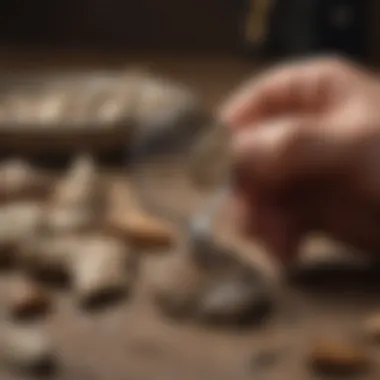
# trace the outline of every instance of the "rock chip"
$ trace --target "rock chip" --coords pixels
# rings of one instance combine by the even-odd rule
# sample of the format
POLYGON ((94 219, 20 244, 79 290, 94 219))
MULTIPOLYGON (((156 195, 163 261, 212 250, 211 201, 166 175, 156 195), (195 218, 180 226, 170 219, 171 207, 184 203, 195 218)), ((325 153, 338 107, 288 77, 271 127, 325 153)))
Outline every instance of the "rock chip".
POLYGON ((116 235, 124 238, 132 245, 136 247, 145 249, 154 248, 166 248, 172 246, 175 238, 174 232, 167 223, 149 215, 137 214, 115 220, 111 223, 110 228, 116 235))
POLYGON ((74 293, 79 303, 85 307, 93 309, 107 304, 111 301, 118 300, 127 293, 130 287, 133 274, 134 264, 134 259, 128 247, 120 241, 116 239, 99 235, 95 235, 83 238, 82 242, 72 259, 71 267, 73 280, 74 293))
POLYGON ((38 376, 48 374, 55 370, 57 364, 54 350, 51 343, 48 333, 40 326, 33 325, 23 326, 8 325, 2 329, 0 339, 0 356, 2 360, 16 370, 25 373, 38 376))
POLYGON ((210 281, 209 275, 185 255, 175 252, 169 256, 161 258, 156 261, 150 281, 153 298, 162 313, 168 316, 179 320, 186 319, 191 319, 196 313, 198 303, 204 289, 210 281))
POLYGON ((252 272, 242 272, 232 275, 234 276, 217 278, 204 293, 200 301, 198 308, 198 317, 202 320, 209 323, 216 324, 236 326, 242 326, 253 323, 259 323, 264 321, 269 315, 273 305, 273 301, 269 291, 259 275, 252 270, 252 272))
POLYGON ((176 238, 176 232, 173 226, 166 221, 148 214, 139 203, 130 186, 127 182, 120 182, 114 184, 109 195, 110 199, 110 208, 106 222, 106 230, 114 236, 126 241, 131 245, 135 247, 144 249, 157 248, 167 248, 173 245, 176 238))
POLYGON ((49 228, 53 231, 61 233, 86 230, 96 227, 103 221, 106 204, 106 193, 105 184, 94 161, 90 155, 83 154, 75 159, 71 167, 65 177, 57 183, 53 192, 50 202, 50 206, 47 215, 47 221, 49 228))
POLYGON ((82 245, 82 237, 75 235, 61 235, 57 236, 49 234, 45 235, 37 235, 25 240, 19 249, 18 254, 19 263, 26 272, 40 279, 48 280, 57 283, 67 282, 70 278, 72 273, 72 265, 73 257, 76 257, 78 251, 82 245))
POLYGON ((29 320, 39 318, 47 315, 52 309, 52 301, 51 294, 43 287, 32 280, 25 276, 18 276, 12 281, 9 297, 9 313, 11 317, 16 320, 29 320))
POLYGON ((43 225, 43 209, 40 203, 31 201, 21 201, 5 204, 0 206, 0 265, 6 265, 15 263, 17 260, 17 254, 16 252, 20 244, 31 236, 38 234, 43 225))
POLYGON ((344 340, 331 340, 327 339, 322 341, 314 343, 310 351, 308 359, 310 365, 315 371, 327 374, 341 374, 350 375, 365 372, 371 366, 371 359, 369 354, 365 348, 355 342, 344 340))
POLYGON ((52 183, 52 179, 45 173, 33 167, 23 160, 19 159, 11 159, 0 163, 0 201, 6 202, 29 198, 41 198, 47 195, 52 183))
POLYGON ((366 337, 373 341, 377 343, 380 343, 380 314, 377 314, 370 317, 365 321, 364 320, 363 328, 363 332, 366 337))
POLYGON ((212 257, 207 262, 207 266, 193 251, 195 247, 185 246, 179 248, 169 256, 160 259, 153 270, 154 285, 152 286, 154 297, 162 311, 168 315, 182 318, 191 319, 202 324, 217 325, 228 327, 244 327, 251 324, 263 322, 270 313, 273 303, 270 290, 260 274, 253 268, 247 267, 239 263, 232 257, 225 257, 226 253, 222 249, 219 253, 213 252, 212 257))

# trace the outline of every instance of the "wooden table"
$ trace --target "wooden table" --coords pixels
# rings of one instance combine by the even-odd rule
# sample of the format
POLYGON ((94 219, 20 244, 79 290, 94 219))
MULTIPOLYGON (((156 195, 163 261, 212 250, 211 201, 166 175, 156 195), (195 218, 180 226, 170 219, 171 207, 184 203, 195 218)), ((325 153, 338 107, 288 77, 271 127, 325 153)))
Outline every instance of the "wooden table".
MULTIPOLYGON (((62 366, 56 379, 79 380, 149 380, 153 379, 176 380, 217 380, 254 379, 277 380, 291 379, 307 380, 316 379, 305 366, 305 356, 311 341, 320 334, 350 334, 357 329, 363 319, 379 307, 380 271, 373 267, 369 269, 331 270, 323 271, 311 270, 305 274, 301 285, 285 285, 278 293, 278 308, 267 327, 240 332, 213 330, 171 322, 159 315, 152 305, 146 292, 145 279, 149 277, 149 263, 152 258, 146 257, 141 282, 128 301, 110 310, 90 315, 79 311, 65 292, 59 296, 58 310, 49 322, 62 366), (256 367, 252 358, 273 339, 281 343, 283 348, 277 362, 268 369, 256 367)), ((49 67, 65 64, 69 67, 113 65, 120 66, 131 62, 149 64, 155 71, 182 80, 201 92, 210 106, 216 105, 233 88, 255 68, 253 64, 228 57, 179 58, 163 57, 152 59, 148 56, 129 58, 58 55, 44 58, 49 67)), ((3 68, 10 67, 13 59, 13 67, 22 66, 27 61, 29 69, 40 65, 42 55, 33 54, 25 61, 26 55, 16 54, 0 61, 3 68)), ((21 379, 0 366, 0 376, 2 380, 16 380, 21 379)), ((379 366, 364 379, 378 379, 380 375, 380 354, 374 352, 379 366)), ((0 290, 6 292, 6 275, 2 275, 0 290)))

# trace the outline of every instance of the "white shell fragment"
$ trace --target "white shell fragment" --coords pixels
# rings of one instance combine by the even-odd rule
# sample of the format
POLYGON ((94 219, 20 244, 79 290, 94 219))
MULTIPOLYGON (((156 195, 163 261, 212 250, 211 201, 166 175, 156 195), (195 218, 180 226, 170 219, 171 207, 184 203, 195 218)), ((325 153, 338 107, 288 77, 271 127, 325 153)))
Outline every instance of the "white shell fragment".
POLYGON ((20 200, 30 198, 43 198, 49 192, 52 183, 51 178, 40 170, 38 170, 25 161, 16 158, 5 161, 0 164, 0 202, 8 202, 16 200, 20 200))
POLYGON ((0 163, 0 201, 8 202, 14 200, 30 197, 40 197, 46 195, 50 187, 51 181, 46 175, 34 168, 26 162, 20 159, 11 159, 0 163))
POLYGON ((196 311, 197 304, 205 288, 210 282, 210 275, 196 265, 185 255, 179 254, 176 252, 168 257, 159 258, 155 260, 150 271, 151 275, 149 279, 153 299, 159 308, 161 312, 170 317, 175 318, 187 319, 192 317, 196 311))
POLYGON ((112 238, 100 236, 93 236, 83 239, 82 244, 72 262, 73 282, 74 292, 79 303, 85 306, 97 306, 105 301, 122 295, 127 291, 131 279, 130 276, 130 253, 123 243, 112 238))
POLYGON ((7 305, 6 303, 7 314, 13 319, 20 321, 32 320, 46 316, 52 309, 52 300, 50 292, 44 287, 25 275, 21 274, 13 277, 10 286, 10 288, 7 294, 7 305))
POLYGON ((19 371, 35 374, 41 374, 54 369, 55 359, 54 351, 48 334, 42 326, 36 325, 20 325, 6 324, 0 333, 0 357, 2 361, 19 371))
POLYGON ((254 320, 259 321, 267 315, 271 305, 271 301, 268 292, 263 283, 259 281, 245 281, 244 278, 235 277, 228 279, 221 279, 211 286, 204 294, 200 302, 198 314, 201 319, 215 323, 249 323, 254 320))
POLYGON ((75 159, 67 174, 62 180, 57 183, 56 187, 51 199, 50 208, 48 211, 48 225, 51 230, 57 232, 65 232, 76 231, 93 227, 102 220, 106 199, 106 192, 104 183, 91 156, 87 155, 83 155, 75 159))
POLYGON ((38 232, 43 223, 43 209, 39 202, 30 202, 27 201, 23 202, 11 203, 0 206, 0 250, 9 248, 13 248, 22 240, 38 232))
POLYGON ((38 236, 27 239, 20 248, 19 255, 19 261, 26 271, 36 275, 48 276, 50 278, 55 278, 70 277, 72 259, 77 253, 82 244, 82 238, 75 236, 67 236, 63 235, 59 236, 50 235, 48 236, 38 236))

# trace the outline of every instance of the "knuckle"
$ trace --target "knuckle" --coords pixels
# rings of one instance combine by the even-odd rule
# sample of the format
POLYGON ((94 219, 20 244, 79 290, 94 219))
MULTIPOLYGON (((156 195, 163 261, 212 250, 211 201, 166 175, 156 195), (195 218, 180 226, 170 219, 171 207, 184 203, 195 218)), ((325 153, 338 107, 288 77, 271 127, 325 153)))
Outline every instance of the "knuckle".
POLYGON ((331 57, 322 58, 317 64, 320 70, 324 71, 333 75, 343 73, 347 73, 351 71, 351 65, 345 58, 337 56, 329 56, 331 57))
POLYGON ((287 136, 284 142, 282 155, 282 159, 289 159, 298 161, 299 160, 306 159, 312 145, 314 134, 312 130, 304 125, 299 124, 301 125, 295 126, 287 136))

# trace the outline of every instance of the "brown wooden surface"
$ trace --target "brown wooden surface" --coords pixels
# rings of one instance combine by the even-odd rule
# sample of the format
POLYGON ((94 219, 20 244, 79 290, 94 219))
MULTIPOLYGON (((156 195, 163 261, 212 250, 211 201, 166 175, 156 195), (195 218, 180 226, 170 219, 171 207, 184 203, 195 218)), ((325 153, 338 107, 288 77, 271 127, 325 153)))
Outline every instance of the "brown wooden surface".
MULTIPOLYGON (((124 379, 137 380, 163 379, 206 380, 262 379, 269 380, 310 380, 319 378, 310 373, 305 364, 305 358, 311 341, 320 334, 354 335, 364 317, 379 309, 379 270, 359 268, 345 271, 307 271, 302 285, 282 286, 277 295, 278 302, 277 311, 265 329, 255 329, 239 333, 205 329, 170 322, 160 316, 149 301, 145 284, 154 258, 147 257, 143 264, 141 282, 136 288, 128 302, 110 310, 91 315, 79 311, 67 293, 59 297, 58 308, 49 323, 62 367, 56 379, 79 380, 120 380, 124 379), (284 348, 277 363, 267 370, 252 369, 252 359, 260 349, 273 339, 280 342, 284 348)), ((122 65, 141 62, 152 67, 158 72, 180 79, 198 89, 210 106, 216 105, 244 78, 252 72, 254 65, 227 57, 176 59, 170 57, 121 59, 113 57, 103 58, 79 57, 74 63, 72 57, 67 56, 45 58, 44 61, 57 66, 67 63, 72 67, 76 65, 103 66, 122 65)), ((14 57, 0 60, 2 67, 24 67, 26 62, 31 67, 38 67, 42 57, 35 54, 20 62, 14 57)), ((374 348, 373 353, 377 363, 369 375, 360 379, 380 379, 380 355, 374 348)), ((0 367, 0 379, 5 380, 17 380, 23 378, 11 374, 5 367, 0 367)), ((6 276, 2 275, 0 293, 6 292, 6 276)))

